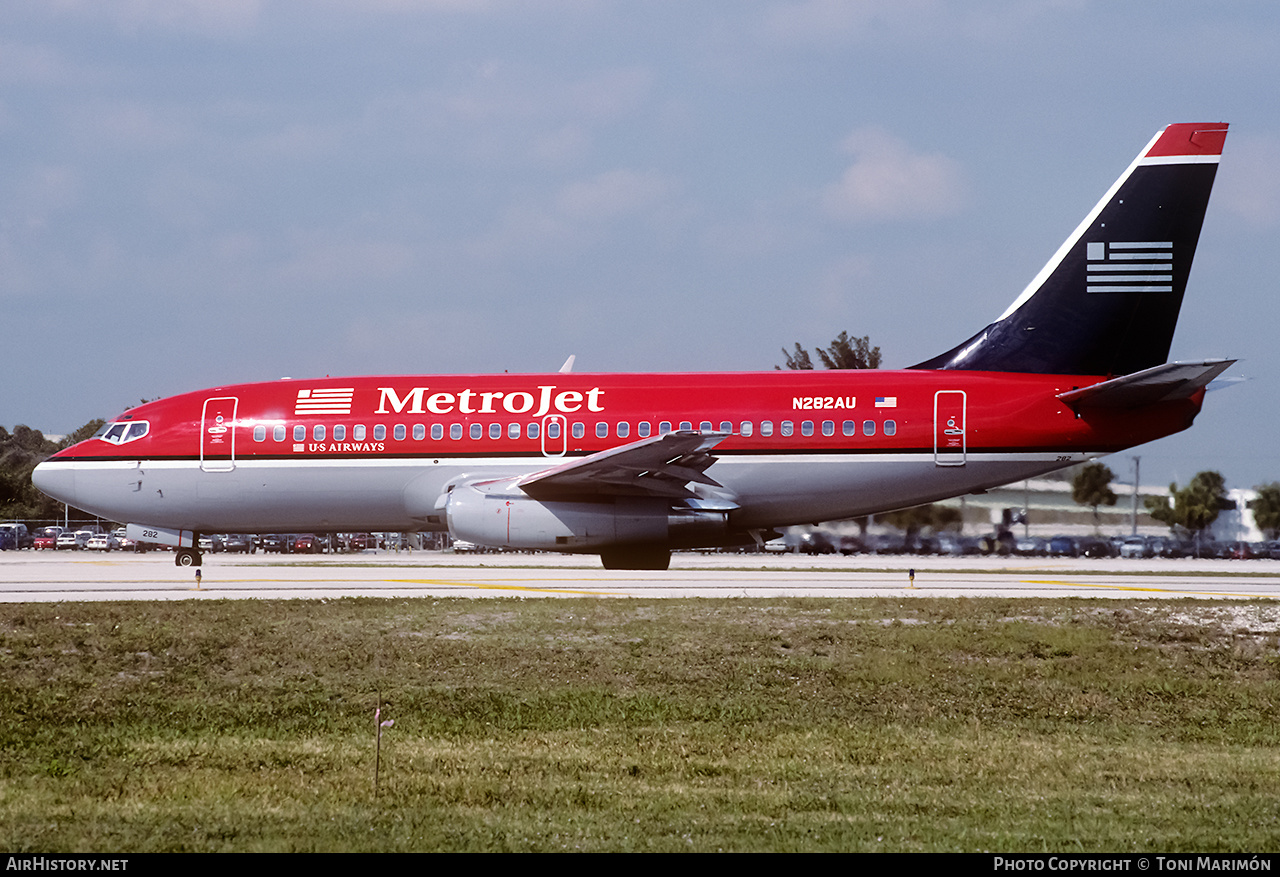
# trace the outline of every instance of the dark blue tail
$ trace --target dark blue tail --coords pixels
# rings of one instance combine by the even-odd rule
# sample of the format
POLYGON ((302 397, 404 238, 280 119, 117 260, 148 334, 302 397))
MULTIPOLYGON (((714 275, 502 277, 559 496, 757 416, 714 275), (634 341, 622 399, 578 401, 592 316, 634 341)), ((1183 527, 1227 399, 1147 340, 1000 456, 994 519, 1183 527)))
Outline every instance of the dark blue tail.
POLYGON ((959 346, 914 368, 974 370, 1085 375, 1125 375, 1166 362, 1228 125, 1224 123, 1173 124, 1159 132, 1001 318, 959 346))

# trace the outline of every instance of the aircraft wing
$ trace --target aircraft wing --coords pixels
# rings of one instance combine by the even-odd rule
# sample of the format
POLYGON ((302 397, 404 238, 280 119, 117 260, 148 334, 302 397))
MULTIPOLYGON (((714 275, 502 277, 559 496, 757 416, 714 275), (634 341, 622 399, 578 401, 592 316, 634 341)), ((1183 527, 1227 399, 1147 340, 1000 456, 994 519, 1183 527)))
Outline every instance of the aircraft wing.
POLYGON ((717 487, 722 486, 704 473, 715 460, 711 450, 732 433, 722 432, 674 431, 665 435, 651 437, 583 457, 519 478, 514 484, 528 495, 539 500, 562 499, 570 497, 631 496, 651 496, 684 499, 694 498, 695 494, 686 486, 691 482, 717 487))
POLYGON ((1218 359, 1198 362, 1179 362, 1164 364, 1082 388, 1060 393, 1058 397, 1072 407, 1135 408, 1150 404, 1189 398, 1237 361, 1218 359))

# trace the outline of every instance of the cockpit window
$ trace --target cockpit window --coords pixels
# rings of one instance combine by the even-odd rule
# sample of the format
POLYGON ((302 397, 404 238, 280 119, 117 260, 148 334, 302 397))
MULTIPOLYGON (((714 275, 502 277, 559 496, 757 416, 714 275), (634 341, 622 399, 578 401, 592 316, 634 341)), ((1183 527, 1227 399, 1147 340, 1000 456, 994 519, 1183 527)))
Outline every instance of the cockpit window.
POLYGON ((113 444, 125 444, 144 437, 149 431, 149 421, 127 421, 125 422, 114 422, 106 424, 99 430, 95 437, 113 444))

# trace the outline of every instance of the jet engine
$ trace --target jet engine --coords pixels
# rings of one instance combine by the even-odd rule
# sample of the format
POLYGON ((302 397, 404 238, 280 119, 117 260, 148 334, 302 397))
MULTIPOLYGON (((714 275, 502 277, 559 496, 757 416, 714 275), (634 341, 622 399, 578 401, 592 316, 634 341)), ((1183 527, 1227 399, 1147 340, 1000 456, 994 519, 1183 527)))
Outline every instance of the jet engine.
POLYGON ((605 496, 588 500, 536 501, 515 486, 515 479, 455 483, 441 499, 452 538, 488 546, 601 554, 608 567, 610 555, 625 556, 628 549, 668 552, 671 548, 724 543, 729 539, 728 509, 699 507, 698 501, 675 501, 651 497, 605 496))

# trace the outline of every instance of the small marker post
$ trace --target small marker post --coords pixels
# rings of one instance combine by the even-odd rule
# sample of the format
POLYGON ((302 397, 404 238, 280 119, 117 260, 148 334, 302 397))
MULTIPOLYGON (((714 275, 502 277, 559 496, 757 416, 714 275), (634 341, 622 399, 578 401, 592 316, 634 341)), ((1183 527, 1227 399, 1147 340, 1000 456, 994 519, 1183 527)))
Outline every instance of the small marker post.
POLYGON ((915 577, 915 569, 911 567, 908 571, 909 579, 908 589, 914 589, 915 587, 914 583, 915 577))
POLYGON ((202 574, 201 569, 197 568, 195 572, 195 578, 196 586, 195 590, 202 590, 201 586, 202 580, 202 574))

